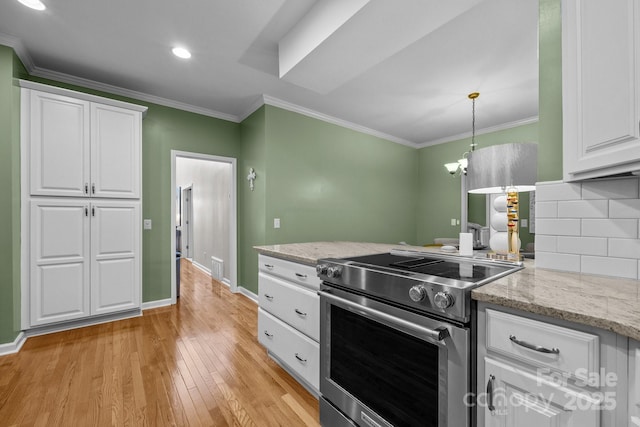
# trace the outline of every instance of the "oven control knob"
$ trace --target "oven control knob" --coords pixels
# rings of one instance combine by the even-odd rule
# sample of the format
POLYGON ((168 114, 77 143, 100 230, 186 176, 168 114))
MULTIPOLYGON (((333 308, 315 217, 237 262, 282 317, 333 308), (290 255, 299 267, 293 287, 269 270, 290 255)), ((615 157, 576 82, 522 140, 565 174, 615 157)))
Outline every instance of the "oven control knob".
POLYGON ((325 264, 318 264, 316 267, 316 271, 318 275, 326 274, 327 272, 328 266, 325 264))
POLYGON ((442 291, 435 293, 434 299, 434 303, 437 307, 441 309, 445 309, 451 307, 454 303, 455 302, 454 297, 450 294, 446 292, 442 291))
POLYGON ((327 268, 327 276, 330 278, 338 278, 340 277, 342 272, 342 268, 339 266, 332 266, 327 268))
POLYGON ((412 287, 411 287, 409 291, 409 295, 412 301, 417 302, 419 302, 425 299, 427 295, 427 291, 425 287, 421 285, 416 285, 412 287))

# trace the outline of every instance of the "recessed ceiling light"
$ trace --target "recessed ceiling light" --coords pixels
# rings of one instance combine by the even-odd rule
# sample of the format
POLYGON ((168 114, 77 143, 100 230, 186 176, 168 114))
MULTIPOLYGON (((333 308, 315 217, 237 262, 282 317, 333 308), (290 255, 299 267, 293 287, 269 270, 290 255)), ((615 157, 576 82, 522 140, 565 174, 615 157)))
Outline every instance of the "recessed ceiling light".
POLYGON ((191 53, 186 49, 182 47, 175 47, 172 49, 172 53, 179 58, 188 59, 191 57, 191 53))
POLYGON ((20 3, 30 8, 41 11, 46 9, 46 6, 39 0, 18 0, 20 3))

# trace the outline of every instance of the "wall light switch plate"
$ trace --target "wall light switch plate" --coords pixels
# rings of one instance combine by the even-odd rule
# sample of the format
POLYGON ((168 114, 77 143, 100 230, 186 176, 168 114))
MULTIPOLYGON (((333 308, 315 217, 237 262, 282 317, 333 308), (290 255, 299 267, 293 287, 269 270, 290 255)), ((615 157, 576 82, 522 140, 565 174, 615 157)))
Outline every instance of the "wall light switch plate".
POLYGON ((279 229, 281 224, 280 222, 280 218, 274 218, 274 229, 279 229))
POLYGON ((528 220, 526 219, 521 219, 520 222, 521 228, 527 228, 528 226, 528 220))
POLYGON ((456 220, 457 219, 453 218, 451 220, 451 226, 455 226, 456 224, 456 220))
POLYGON ((144 219, 143 223, 143 227, 145 230, 149 230, 152 229, 152 220, 150 219, 144 219))

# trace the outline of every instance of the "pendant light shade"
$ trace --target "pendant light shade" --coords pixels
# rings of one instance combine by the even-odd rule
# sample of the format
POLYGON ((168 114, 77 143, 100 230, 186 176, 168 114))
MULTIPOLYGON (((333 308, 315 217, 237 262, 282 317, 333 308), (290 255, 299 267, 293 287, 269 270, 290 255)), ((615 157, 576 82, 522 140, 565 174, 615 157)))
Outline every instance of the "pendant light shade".
POLYGON ((519 192, 534 191, 537 178, 537 143, 509 143, 511 144, 494 145, 470 152, 468 157, 467 180, 467 188, 469 193, 489 194, 494 193, 504 193, 506 189, 512 187, 519 192))

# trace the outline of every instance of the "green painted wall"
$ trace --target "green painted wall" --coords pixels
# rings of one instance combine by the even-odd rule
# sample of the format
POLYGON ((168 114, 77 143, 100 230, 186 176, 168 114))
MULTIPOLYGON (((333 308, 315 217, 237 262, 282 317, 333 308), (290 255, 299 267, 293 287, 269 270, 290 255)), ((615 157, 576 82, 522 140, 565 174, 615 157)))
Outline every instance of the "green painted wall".
MULTIPOLYGON (((451 226, 451 218, 460 219, 461 209, 461 184, 459 176, 452 177, 447 172, 443 165, 461 158, 463 153, 469 150, 471 138, 459 140, 419 149, 419 195, 417 231, 418 245, 433 243, 435 238, 444 237, 457 238, 460 231, 460 225, 451 226)), ((538 142, 538 123, 534 123, 500 131, 476 136, 476 142, 480 148, 492 145, 516 142, 538 142)), ((469 221, 486 225, 485 211, 486 207, 484 195, 470 194, 469 199, 469 221)), ((522 192, 520 205, 521 209, 520 214, 521 218, 528 218, 528 195, 522 192)), ((522 229, 520 237, 523 245, 533 241, 533 237, 528 233, 528 229, 522 229)))
POLYGON ((239 200, 238 204, 239 214, 238 249, 239 256, 238 271, 238 284, 251 290, 257 294, 258 267, 258 254, 252 247, 266 244, 265 230, 266 206, 266 187, 268 176, 266 165, 266 139, 265 108, 264 105, 241 123, 241 154, 239 164, 239 175, 238 188, 239 200), (246 178, 251 167, 255 170, 257 178, 254 182, 254 191, 250 190, 246 178))
POLYGON ((561 0, 539 0, 539 118, 538 181, 562 180, 562 55, 561 32, 561 0))
POLYGON ((20 123, 19 110, 19 98, 20 92, 14 87, 13 82, 14 77, 19 75, 20 69, 14 62, 15 57, 12 49, 0 45, 0 197, 4 202, 0 204, 0 242, 4 243, 0 247, 0 343, 13 342, 20 330, 20 174, 19 127, 20 123))

